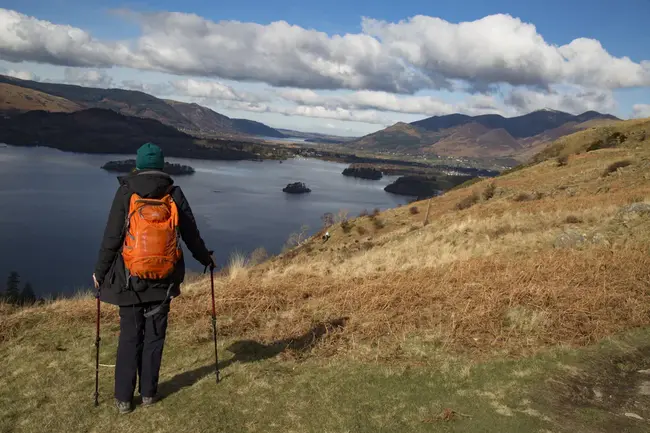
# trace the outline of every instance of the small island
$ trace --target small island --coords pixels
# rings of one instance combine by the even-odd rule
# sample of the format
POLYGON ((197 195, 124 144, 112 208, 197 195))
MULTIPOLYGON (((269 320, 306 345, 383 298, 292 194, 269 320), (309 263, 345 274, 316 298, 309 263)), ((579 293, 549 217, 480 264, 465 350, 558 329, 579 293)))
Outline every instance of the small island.
MULTIPOLYGON (((135 170, 136 166, 136 161, 132 159, 127 160, 117 161, 110 161, 104 164, 101 168, 107 171, 123 173, 129 173, 135 170)), ((194 168, 186 165, 165 162, 164 167, 162 171, 170 175, 190 175, 195 173, 194 168)))
POLYGON ((440 174, 436 176, 430 175, 416 175, 399 177, 396 181, 384 188, 384 190, 390 193, 402 195, 413 196, 420 200, 436 196, 454 187, 474 178, 474 176, 440 174))
POLYGON ((300 182, 296 182, 294 183, 288 184, 284 189, 283 187, 283 192, 293 194, 297 194, 310 193, 311 191, 304 183, 300 182))
POLYGON ((436 195, 439 193, 435 183, 435 177, 413 176, 404 176, 399 178, 393 183, 385 187, 384 190, 390 193, 404 195, 419 197, 428 197, 436 195))
POLYGON ((364 166, 360 166, 353 164, 351 166, 345 169, 342 173, 345 176, 360 178, 370 180, 378 180, 382 179, 383 175, 381 170, 371 167, 364 166))

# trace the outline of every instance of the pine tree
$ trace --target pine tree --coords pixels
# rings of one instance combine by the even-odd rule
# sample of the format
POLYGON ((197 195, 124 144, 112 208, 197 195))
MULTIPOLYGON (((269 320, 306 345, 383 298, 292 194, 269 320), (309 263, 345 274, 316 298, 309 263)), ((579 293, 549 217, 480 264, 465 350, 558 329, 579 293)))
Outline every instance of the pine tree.
POLYGON ((11 303, 18 303, 20 299, 20 292, 19 288, 20 278, 18 273, 14 271, 9 274, 6 285, 5 292, 5 298, 6 302, 11 303))
POLYGON ((26 282, 21 293, 21 303, 26 305, 30 305, 35 303, 36 301, 36 297, 31 284, 32 283, 26 282))

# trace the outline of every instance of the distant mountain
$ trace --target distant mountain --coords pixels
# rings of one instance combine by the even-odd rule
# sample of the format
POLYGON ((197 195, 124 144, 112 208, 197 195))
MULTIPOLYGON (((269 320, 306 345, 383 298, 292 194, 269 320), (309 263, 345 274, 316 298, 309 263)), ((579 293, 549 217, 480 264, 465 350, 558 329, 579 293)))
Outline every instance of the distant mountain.
POLYGON ((232 123, 230 118, 214 111, 208 108, 195 103, 187 103, 171 100, 164 100, 164 102, 170 106, 188 122, 200 131, 209 132, 221 131, 228 134, 232 134, 236 132, 232 127, 232 123))
POLYGON ((580 123, 597 118, 605 118, 619 120, 615 117, 607 114, 603 114, 593 111, 589 111, 577 116, 559 111, 546 109, 532 112, 525 115, 509 118, 494 114, 477 116, 473 117, 459 114, 432 117, 411 123, 415 126, 434 132, 470 123, 476 123, 491 129, 503 129, 515 138, 532 137, 550 129, 556 128, 568 122, 574 121, 580 123))
POLYGON ((388 150, 396 152, 401 152, 418 150, 425 142, 429 141, 427 131, 414 125, 402 122, 399 122, 389 127, 376 133, 367 135, 347 144, 351 147, 360 149, 383 150, 388 150))
POLYGON ((496 156, 509 155, 515 154, 522 149, 522 145, 516 140, 503 128, 491 129, 480 124, 474 123, 470 123, 449 130, 449 134, 438 141, 430 147, 431 151, 438 155, 443 155, 463 157, 484 158, 488 158, 496 156))
POLYGON ((18 79, 0 75, 0 82, 35 90, 69 100, 79 105, 83 108, 98 108, 109 109, 127 115, 157 120, 167 125, 184 130, 191 130, 197 128, 171 106, 163 100, 139 91, 116 89, 105 89, 85 87, 74 85, 46 83, 18 79))
POLYGON ((286 136, 280 132, 262 123, 245 119, 233 119, 212 110, 208 108, 195 103, 187 103, 171 100, 165 100, 166 103, 172 106, 203 133, 212 133, 228 135, 252 135, 282 138, 286 136))
POLYGON ((529 154, 528 149, 581 129, 581 124, 586 128, 592 121, 619 121, 617 117, 592 111, 577 115, 552 110, 540 110, 521 116, 508 118, 498 115, 469 116, 461 114, 454 114, 443 116, 435 116, 408 124, 401 122, 346 144, 352 149, 376 151, 390 153, 414 154, 429 153, 442 156, 471 157, 475 158, 516 157, 529 154))
MULTIPOLYGON (((31 109, 40 109, 48 111, 72 111, 90 108, 99 108, 112 110, 125 115, 153 119, 184 132, 226 136, 247 135, 259 135, 277 137, 285 137, 282 133, 261 123, 242 119, 231 119, 208 108, 195 104, 160 99, 148 94, 138 91, 119 89, 109 89, 93 88, 74 85, 36 82, 0 75, 0 84, 8 85, 38 92, 41 99, 58 98, 68 101, 67 110, 50 109, 54 105, 46 104, 35 108, 14 97, 8 102, 0 105, 0 111, 6 112, 27 111, 31 109)), ((2 87, 0 91, 0 95, 8 93, 7 88, 2 87)))
POLYGON ((260 122, 255 121, 246 119, 231 119, 234 129, 243 133, 251 135, 270 137, 279 138, 284 138, 287 136, 276 129, 270 127, 260 122))
POLYGON ((32 111, 6 118, 0 118, 0 142, 20 146, 46 146, 68 151, 90 153, 134 154, 143 143, 150 141, 154 142, 162 148, 166 156, 206 159, 217 159, 234 160, 284 157, 283 152, 261 144, 230 140, 208 139, 198 139, 156 120, 124 115, 108 109, 93 108, 69 113, 55 113, 44 111, 32 111))

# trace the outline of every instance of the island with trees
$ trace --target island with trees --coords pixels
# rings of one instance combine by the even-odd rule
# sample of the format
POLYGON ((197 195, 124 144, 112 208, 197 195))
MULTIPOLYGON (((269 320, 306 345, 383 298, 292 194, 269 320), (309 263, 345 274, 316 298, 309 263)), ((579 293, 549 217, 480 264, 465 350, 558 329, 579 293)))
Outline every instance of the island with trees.
POLYGON ((378 180, 382 179, 383 175, 381 170, 377 168, 369 166, 362 166, 354 164, 345 169, 342 173, 344 176, 353 177, 370 180, 378 180))
POLYGON ((475 176, 457 175, 450 175, 440 174, 436 176, 429 175, 427 176, 419 176, 419 175, 399 177, 396 181, 386 186, 384 190, 390 193, 415 197, 419 200, 432 197, 440 194, 463 183, 475 178, 475 176))
MULTIPOLYGON (((110 161, 104 164, 101 168, 107 171, 125 173, 129 173, 135 170, 136 166, 136 161, 132 158, 127 160, 115 161, 110 161)), ((166 173, 170 175, 190 175, 195 173, 195 169, 189 166, 180 164, 165 162, 163 170, 166 173)))
POLYGON ((288 184, 284 189, 283 187, 283 192, 291 194, 300 194, 309 193, 312 191, 302 182, 295 182, 288 184))

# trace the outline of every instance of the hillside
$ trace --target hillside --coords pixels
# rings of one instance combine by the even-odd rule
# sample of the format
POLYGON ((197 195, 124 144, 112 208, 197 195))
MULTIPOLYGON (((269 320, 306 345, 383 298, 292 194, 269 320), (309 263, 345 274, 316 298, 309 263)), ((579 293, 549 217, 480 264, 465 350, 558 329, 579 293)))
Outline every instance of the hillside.
POLYGON ((647 432, 650 415, 650 310, 648 280, 650 233, 650 119, 641 119, 575 133, 558 140, 531 163, 497 177, 461 186, 433 199, 379 213, 346 217, 341 212, 326 241, 316 234, 280 255, 255 265, 236 255, 215 281, 223 382, 215 385, 208 281, 202 276, 185 283, 182 296, 173 301, 160 389, 163 400, 154 407, 118 418, 110 404, 118 317, 116 308, 102 306, 101 407, 92 409, 94 300, 90 295, 23 309, 0 304, 0 356, 5 362, 0 367, 0 429, 7 431, 136 431, 145 423, 156 431, 375 432, 555 432, 560 433, 647 432))
POLYGON ((618 121, 614 116, 589 111, 577 116, 553 110, 540 110, 522 116, 507 118, 497 115, 470 116, 459 114, 436 116, 407 124, 399 123, 380 131, 367 135, 347 144, 352 149, 415 154, 425 154, 430 153, 441 156, 480 158, 513 158, 522 161, 538 152, 543 146, 553 140, 576 131, 595 121, 618 121))
POLYGON ((245 135, 264 136, 280 138, 286 137, 285 135, 274 129, 262 123, 245 119, 232 119, 213 110, 195 103, 187 103, 170 100, 164 100, 181 114, 189 121, 198 128, 201 133, 237 136, 245 135))
POLYGON ((144 143, 152 141, 159 145, 168 156, 204 159, 221 159, 232 160, 287 157, 281 149, 277 151, 263 145, 225 140, 199 140, 174 128, 151 119, 123 115, 111 110, 94 108, 70 113, 51 113, 44 111, 31 111, 9 118, 0 118, 0 142, 16 145, 31 146, 38 145, 51 147, 66 151, 90 153, 108 153, 133 154, 144 143))
POLYGON ((426 131, 407 123, 399 122, 379 132, 364 136, 357 140, 348 143, 347 146, 356 150, 389 150, 395 152, 401 152, 418 149, 429 139, 426 131))
MULTIPOLYGON (((189 133, 233 135, 265 135, 277 137, 284 137, 280 132, 260 123, 243 119, 231 119, 208 108, 198 105, 160 99, 148 94, 138 91, 119 89, 102 89, 63 84, 37 82, 0 75, 0 83, 6 84, 40 92, 40 95, 48 95, 70 101, 77 109, 96 108, 109 109, 125 115, 156 120, 164 124, 189 133)), ((19 104, 15 107, 6 103, 0 106, 1 111, 21 109, 19 104)), ((48 110, 49 105, 35 109, 48 110)), ((0 88, 1 94, 4 88, 0 88)))
POLYGON ((426 150, 438 155, 443 155, 480 158, 488 158, 496 156, 509 156, 518 153, 522 146, 503 129, 490 129, 477 123, 471 123, 455 128, 445 137, 441 139, 426 150))
POLYGON ((245 119, 240 119, 234 118, 231 119, 234 129, 243 133, 251 135, 262 136, 266 137, 283 138, 287 136, 275 129, 268 126, 263 123, 251 120, 245 119))
POLYGON ((33 110, 43 110, 53 112, 70 112, 79 110, 81 107, 77 104, 68 100, 37 91, 4 83, 0 83, 0 111, 5 112, 23 112, 33 110))
POLYGON ((527 162, 534 156, 540 152, 554 141, 562 137, 584 130, 601 126, 614 125, 620 121, 611 119, 603 118, 605 119, 593 119, 581 123, 573 122, 569 122, 557 128, 551 129, 533 137, 520 140, 519 141, 525 150, 517 155, 517 159, 522 162, 527 162))
POLYGON ((160 99, 142 92, 119 89, 105 89, 85 87, 74 85, 50 83, 45 83, 14 78, 0 75, 0 83, 5 83, 39 91, 47 94, 64 98, 76 103, 84 108, 100 108, 112 110, 125 115, 153 119, 178 129, 192 129, 192 124, 172 107, 160 99))
POLYGON ((199 130, 207 132, 213 132, 220 131, 227 134, 234 134, 237 132, 232 127, 232 123, 230 118, 198 104, 194 103, 187 103, 171 100, 164 100, 164 102, 170 105, 188 121, 195 125, 199 130))

